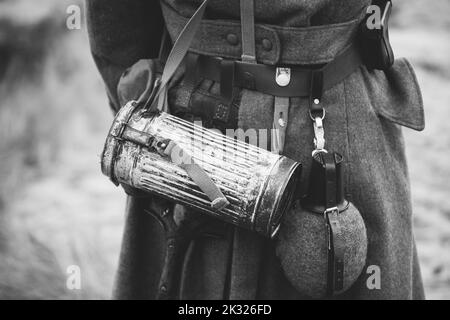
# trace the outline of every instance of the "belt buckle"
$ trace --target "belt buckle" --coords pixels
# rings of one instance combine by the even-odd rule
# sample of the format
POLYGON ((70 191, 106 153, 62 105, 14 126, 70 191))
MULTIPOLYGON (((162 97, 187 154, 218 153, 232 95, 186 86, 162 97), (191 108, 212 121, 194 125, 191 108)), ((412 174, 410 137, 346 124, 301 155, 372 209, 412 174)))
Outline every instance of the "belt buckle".
POLYGON ((283 67, 277 67, 276 70, 275 79, 277 84, 282 87, 289 85, 291 78, 291 68, 283 67))

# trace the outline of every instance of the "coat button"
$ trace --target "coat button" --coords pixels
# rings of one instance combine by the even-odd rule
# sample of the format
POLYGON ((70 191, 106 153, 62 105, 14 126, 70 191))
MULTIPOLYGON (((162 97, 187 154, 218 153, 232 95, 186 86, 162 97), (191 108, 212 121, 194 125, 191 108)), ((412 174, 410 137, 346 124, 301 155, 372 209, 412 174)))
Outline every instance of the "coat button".
POLYGON ((228 34, 226 38, 228 43, 231 45, 235 45, 234 46, 238 44, 239 42, 239 40, 236 34, 235 34, 229 33, 231 34, 228 34))
POLYGON ((265 39, 262 40, 262 44, 263 48, 267 51, 270 51, 271 50, 273 46, 272 47, 272 42, 269 40, 265 38, 265 39))

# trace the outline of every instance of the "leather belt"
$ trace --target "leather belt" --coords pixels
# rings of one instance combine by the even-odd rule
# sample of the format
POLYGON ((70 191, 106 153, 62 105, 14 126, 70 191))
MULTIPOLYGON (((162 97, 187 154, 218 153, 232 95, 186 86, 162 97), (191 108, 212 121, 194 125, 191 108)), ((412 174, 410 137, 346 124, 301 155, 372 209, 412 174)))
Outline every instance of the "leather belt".
MULTIPOLYGON (((342 53, 336 56, 334 60, 322 66, 313 68, 309 68, 294 66, 290 68, 290 80, 288 84, 284 86, 277 84, 276 79, 277 67, 268 65, 250 63, 234 60, 228 60, 218 57, 211 57, 201 55, 192 60, 196 61, 195 66, 187 65, 187 73, 193 72, 197 78, 202 78, 211 80, 222 83, 226 81, 230 83, 222 85, 228 92, 231 85, 257 91, 279 97, 304 97, 311 96, 313 91, 320 91, 314 95, 319 95, 323 92, 339 83, 361 66, 363 62, 356 42, 344 49, 342 53), (189 70, 194 66, 196 70, 189 70)), ((227 96, 230 94, 222 90, 222 96, 227 96)), ((197 55, 190 52, 189 55, 197 55)))
MULTIPOLYGON (((255 23, 254 29, 255 33, 256 58, 258 62, 271 65, 288 64, 307 65, 327 63, 333 60, 337 54, 350 44, 353 38, 357 35, 360 23, 365 16, 365 10, 361 10, 360 14, 348 21, 334 24, 306 27, 290 27, 255 23)), ((243 40, 241 36, 241 22, 236 20, 217 20, 203 19, 198 31, 190 47, 189 51, 193 53, 215 57, 219 56, 229 59, 239 59, 243 51, 243 40)), ((178 12, 165 1, 161 1, 161 7, 169 33, 173 41, 177 38, 188 19, 178 12)))

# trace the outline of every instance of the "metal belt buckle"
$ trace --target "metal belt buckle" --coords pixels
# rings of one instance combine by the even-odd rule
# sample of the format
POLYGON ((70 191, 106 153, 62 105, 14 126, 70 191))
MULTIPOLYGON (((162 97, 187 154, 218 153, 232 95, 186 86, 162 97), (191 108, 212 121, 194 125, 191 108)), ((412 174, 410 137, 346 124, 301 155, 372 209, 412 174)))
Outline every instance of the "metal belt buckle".
POLYGON ((277 84, 282 87, 289 85, 291 78, 291 70, 290 68, 282 67, 278 67, 276 68, 276 72, 275 79, 277 84))

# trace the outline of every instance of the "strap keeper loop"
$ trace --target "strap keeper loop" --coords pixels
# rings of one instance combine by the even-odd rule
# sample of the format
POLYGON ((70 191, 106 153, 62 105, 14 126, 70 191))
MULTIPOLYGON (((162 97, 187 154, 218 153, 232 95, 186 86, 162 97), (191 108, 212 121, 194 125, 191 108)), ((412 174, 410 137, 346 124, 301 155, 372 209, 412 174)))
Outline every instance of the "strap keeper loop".
POLYGON ((320 70, 311 70, 310 91, 310 110, 313 111, 320 111, 323 109, 320 105, 320 103, 322 98, 324 85, 324 74, 322 69, 318 69, 320 70))
POLYGON ((199 79, 199 72, 198 67, 199 55, 194 53, 188 53, 186 56, 186 68, 184 76, 184 80, 185 84, 192 88, 196 86, 199 79))
POLYGON ((234 79, 235 75, 235 61, 231 60, 222 59, 220 65, 220 92, 223 99, 227 102, 231 102, 233 98, 234 79))

